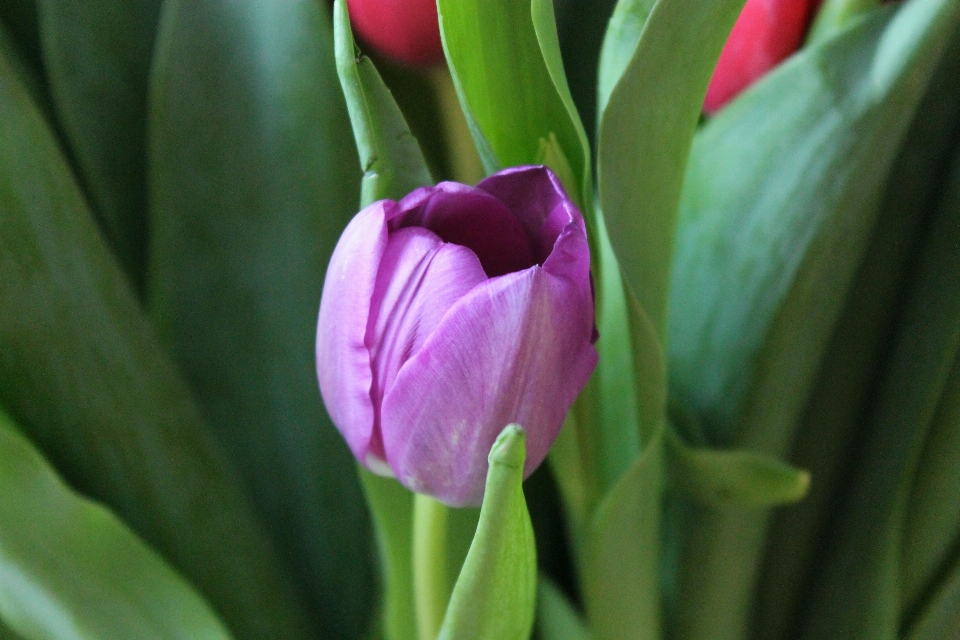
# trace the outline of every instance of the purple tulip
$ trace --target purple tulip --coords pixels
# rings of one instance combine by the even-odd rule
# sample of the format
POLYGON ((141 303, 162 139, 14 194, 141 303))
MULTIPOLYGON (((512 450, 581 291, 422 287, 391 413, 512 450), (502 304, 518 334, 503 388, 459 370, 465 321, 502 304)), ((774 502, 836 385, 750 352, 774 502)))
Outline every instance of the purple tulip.
POLYGON ((382 200, 360 211, 346 228, 330 260, 320 307, 316 355, 320 387, 328 412, 358 460, 373 472, 395 475, 403 485, 454 506, 475 505, 482 501, 489 449, 506 424, 519 423, 527 430, 526 477, 543 461, 568 411, 596 365, 598 355, 593 345, 594 309, 589 268, 589 252, 583 219, 552 172, 545 167, 529 166, 506 169, 472 187, 450 181, 416 190, 398 202, 382 200))

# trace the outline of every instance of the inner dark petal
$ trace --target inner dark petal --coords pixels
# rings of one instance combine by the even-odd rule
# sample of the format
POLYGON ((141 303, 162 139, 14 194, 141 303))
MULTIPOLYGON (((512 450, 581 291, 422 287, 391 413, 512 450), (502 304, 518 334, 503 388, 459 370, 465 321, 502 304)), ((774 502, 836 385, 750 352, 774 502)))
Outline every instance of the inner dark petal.
POLYGON ((492 196, 475 188, 453 183, 440 183, 430 194, 397 220, 402 227, 417 226, 427 228, 446 242, 462 245, 472 250, 477 256, 487 276, 493 277, 527 269, 536 263, 523 226, 513 213, 502 203, 492 196))
POLYGON ((533 247, 535 261, 541 265, 549 255, 563 227, 572 219, 566 209, 572 206, 557 178, 544 166, 527 166, 507 169, 484 179, 477 185, 477 189, 490 194, 516 214, 524 228, 533 247))

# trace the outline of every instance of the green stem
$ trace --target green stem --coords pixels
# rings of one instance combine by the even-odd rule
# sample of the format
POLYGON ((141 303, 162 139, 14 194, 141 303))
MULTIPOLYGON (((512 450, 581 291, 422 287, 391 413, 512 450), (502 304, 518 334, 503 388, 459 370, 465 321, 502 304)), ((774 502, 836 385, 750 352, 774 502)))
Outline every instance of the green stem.
POLYGON ((416 494, 414 500, 413 539, 413 564, 414 598, 419 640, 436 640, 445 616, 449 594, 448 576, 446 564, 447 550, 447 524, 449 508, 429 496, 416 494))

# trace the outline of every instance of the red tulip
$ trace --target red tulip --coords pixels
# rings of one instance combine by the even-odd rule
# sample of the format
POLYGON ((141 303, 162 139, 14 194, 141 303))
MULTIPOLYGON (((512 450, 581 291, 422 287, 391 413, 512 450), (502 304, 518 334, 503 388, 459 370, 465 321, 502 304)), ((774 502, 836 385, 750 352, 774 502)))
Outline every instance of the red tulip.
POLYGON ((440 63, 444 58, 440 34, 436 0, 347 0, 348 9, 353 27, 360 37, 377 51, 390 59, 412 66, 428 66, 440 63))
POLYGON ((819 4, 819 0, 748 0, 732 31, 720 57, 706 95, 704 110, 709 113, 717 111, 743 90, 801 47, 814 10, 819 4))

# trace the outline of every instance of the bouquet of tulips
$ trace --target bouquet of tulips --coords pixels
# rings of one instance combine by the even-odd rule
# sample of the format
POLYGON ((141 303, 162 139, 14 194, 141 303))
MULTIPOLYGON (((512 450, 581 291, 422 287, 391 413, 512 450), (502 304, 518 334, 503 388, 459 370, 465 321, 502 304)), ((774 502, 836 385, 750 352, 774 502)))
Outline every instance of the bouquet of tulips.
POLYGON ((960 0, 0 0, 0 640, 527 640, 957 640, 960 636, 960 0))

